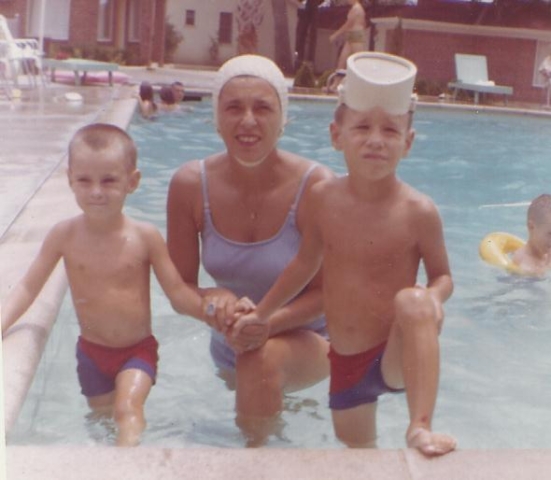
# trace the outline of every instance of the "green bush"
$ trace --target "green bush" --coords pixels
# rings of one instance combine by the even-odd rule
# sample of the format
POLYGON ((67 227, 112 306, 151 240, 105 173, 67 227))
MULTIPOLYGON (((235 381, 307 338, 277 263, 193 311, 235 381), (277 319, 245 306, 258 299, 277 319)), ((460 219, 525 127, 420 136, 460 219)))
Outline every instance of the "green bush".
POLYGON ((173 56, 177 49, 179 44, 184 40, 184 37, 177 31, 172 23, 166 21, 165 30, 165 61, 169 63, 173 61, 173 56))
POLYGON ((297 87, 314 88, 318 85, 317 84, 312 64, 309 62, 303 62, 297 71, 295 77, 293 86, 297 87))
POLYGON ((447 86, 444 82, 424 79, 420 79, 416 81, 415 87, 415 91, 418 95, 429 96, 437 96, 446 91, 447 90, 447 86))

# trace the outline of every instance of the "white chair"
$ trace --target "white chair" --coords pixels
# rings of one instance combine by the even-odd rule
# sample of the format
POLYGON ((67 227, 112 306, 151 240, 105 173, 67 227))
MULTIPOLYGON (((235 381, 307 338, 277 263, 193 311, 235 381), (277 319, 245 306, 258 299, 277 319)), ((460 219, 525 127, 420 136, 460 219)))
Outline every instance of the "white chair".
POLYGON ((551 87, 551 55, 547 55, 541 63, 538 70, 540 74, 544 77, 545 81, 544 87, 546 90, 546 107, 548 108, 550 107, 551 87))
POLYGON ((457 81, 448 83, 448 87, 453 89, 453 98, 455 99, 459 90, 465 90, 474 92, 474 103, 478 105, 479 99, 479 94, 489 93, 494 94, 503 95, 504 99, 504 103, 507 103, 507 96, 513 95, 513 86, 496 85, 494 81, 488 79, 487 57, 482 55, 459 54, 455 54, 455 61, 457 81))
POLYGON ((0 87, 4 92, 8 99, 11 99, 13 95, 10 79, 10 62, 8 54, 8 46, 6 42, 0 41, 0 87))
POLYGON ((9 28, 7 20, 3 15, 0 15, 0 42, 6 45, 5 49, 9 73, 5 76, 10 76, 17 87, 19 84, 19 75, 25 75, 28 79, 30 86, 37 87, 37 78, 39 76, 44 86, 46 79, 42 66, 42 60, 43 54, 40 50, 37 39, 27 38, 14 38, 9 28))

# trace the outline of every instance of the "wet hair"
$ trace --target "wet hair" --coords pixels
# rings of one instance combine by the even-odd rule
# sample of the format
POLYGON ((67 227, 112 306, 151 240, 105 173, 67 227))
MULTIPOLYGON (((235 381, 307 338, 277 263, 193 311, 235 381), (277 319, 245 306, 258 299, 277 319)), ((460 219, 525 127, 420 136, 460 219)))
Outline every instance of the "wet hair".
POLYGON ((175 96, 174 98, 174 93, 171 86, 166 86, 166 85, 162 87, 161 86, 160 94, 160 98, 164 103, 169 104, 171 105, 176 103, 175 96))
POLYGON ((109 150, 114 150, 120 153, 121 158, 126 162, 129 170, 134 170, 137 165, 137 149, 135 143, 126 131, 112 124, 100 123, 93 123, 79 129, 74 135, 69 144, 68 153, 69 167, 74 156, 78 155, 77 151, 83 145, 93 151, 98 152, 109 150))
POLYGON ((184 89, 184 84, 180 81, 174 81, 173 83, 172 81, 171 87, 174 88, 176 87, 184 89))
POLYGON ((154 92, 153 88, 151 84, 147 82, 142 82, 139 89, 139 94, 141 99, 144 100, 149 101, 153 101, 154 99, 154 92))
POLYGON ((551 213, 551 194, 541 194, 532 201, 528 209, 527 214, 527 220, 531 221, 535 224, 541 224, 548 218, 551 213))

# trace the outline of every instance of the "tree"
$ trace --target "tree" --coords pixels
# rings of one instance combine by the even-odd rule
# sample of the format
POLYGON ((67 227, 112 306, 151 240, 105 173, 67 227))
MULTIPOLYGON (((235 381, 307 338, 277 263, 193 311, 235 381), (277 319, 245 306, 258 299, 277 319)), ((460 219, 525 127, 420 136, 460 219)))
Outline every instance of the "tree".
POLYGON ((258 47, 258 37, 257 32, 263 20, 264 16, 262 7, 263 0, 240 0, 237 6, 238 47, 238 54, 250 54, 257 53, 258 47))
POLYGON ((293 59, 289 31, 289 24, 287 14, 287 5, 285 0, 271 0, 272 5, 274 22, 274 28, 275 62, 285 73, 291 73, 293 70, 293 59))

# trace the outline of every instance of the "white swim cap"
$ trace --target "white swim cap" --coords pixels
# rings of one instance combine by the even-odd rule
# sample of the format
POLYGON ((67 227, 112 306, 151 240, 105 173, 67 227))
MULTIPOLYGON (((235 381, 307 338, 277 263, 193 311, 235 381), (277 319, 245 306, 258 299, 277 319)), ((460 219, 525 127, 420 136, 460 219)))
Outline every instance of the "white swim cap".
POLYGON ((339 88, 339 102, 357 111, 366 111, 378 106, 393 115, 401 115, 413 110, 415 103, 412 96, 417 69, 415 65, 408 60, 398 56, 377 52, 359 52, 350 56, 347 61, 347 73, 345 79, 339 88))
POLYGON ((257 55, 239 55, 225 62, 218 71, 213 83, 212 99, 213 105, 214 123, 218 127, 217 109, 218 105, 218 99, 223 86, 230 80, 239 76, 252 76, 261 78, 270 83, 277 92, 280 102, 282 113, 282 130, 287 122, 288 96, 287 85, 284 77, 278 66, 271 60, 265 57, 257 55))

